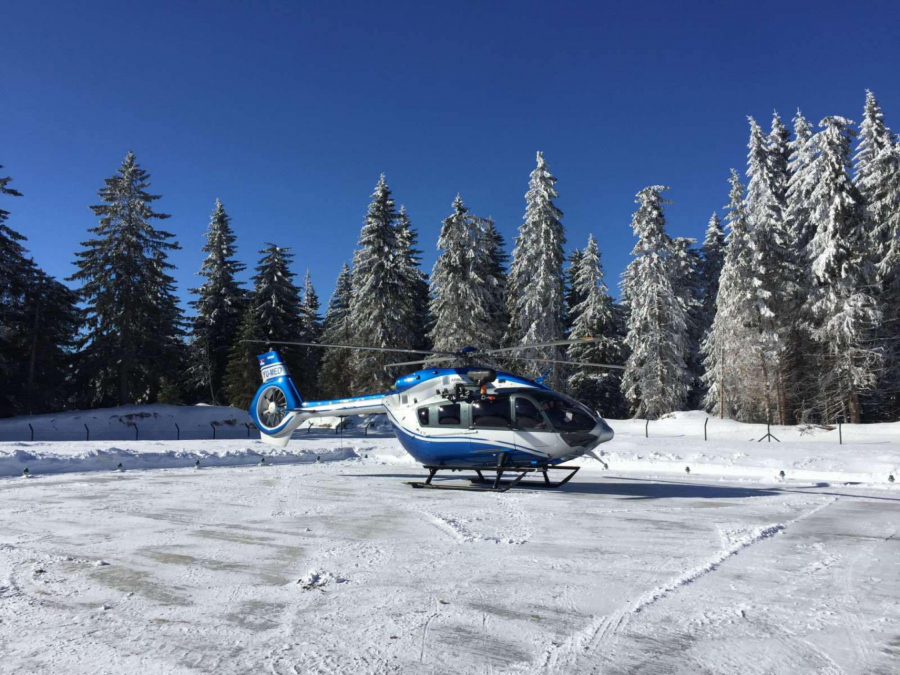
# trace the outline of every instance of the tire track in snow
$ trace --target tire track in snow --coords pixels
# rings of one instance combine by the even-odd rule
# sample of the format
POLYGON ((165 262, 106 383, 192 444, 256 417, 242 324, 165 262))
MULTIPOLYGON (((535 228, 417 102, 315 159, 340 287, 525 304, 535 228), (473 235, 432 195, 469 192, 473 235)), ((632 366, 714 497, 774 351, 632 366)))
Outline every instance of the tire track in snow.
POLYGON ((767 540, 784 531, 790 526, 817 513, 837 501, 836 496, 786 522, 754 528, 748 534, 733 541, 731 545, 721 550, 701 564, 681 574, 669 581, 641 595, 636 601, 624 604, 608 615, 595 616, 584 628, 574 633, 561 644, 552 646, 544 652, 538 669, 545 672, 557 672, 562 664, 571 664, 579 656, 595 651, 599 646, 613 638, 630 621, 631 617, 663 599, 680 588, 697 580, 719 568, 722 563, 754 544, 767 540))

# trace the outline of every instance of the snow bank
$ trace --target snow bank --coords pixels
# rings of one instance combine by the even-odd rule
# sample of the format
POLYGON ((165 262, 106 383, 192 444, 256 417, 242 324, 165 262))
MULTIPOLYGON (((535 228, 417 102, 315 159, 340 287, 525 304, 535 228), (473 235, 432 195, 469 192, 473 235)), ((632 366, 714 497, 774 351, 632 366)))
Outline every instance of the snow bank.
MULTIPOLYGON (((766 480, 840 481, 873 484, 887 484, 891 475, 900 480, 900 423, 845 425, 840 428, 771 426, 771 434, 779 440, 762 440, 767 431, 766 425, 748 424, 711 417, 700 411, 674 413, 659 421, 631 420, 609 420, 616 434, 615 440, 601 447, 603 458, 611 471, 626 471, 757 479, 766 480), (706 441, 703 435, 706 422, 706 441)), ((579 460, 588 468, 603 468, 594 459, 579 460)))
POLYGON ((202 405, 184 406, 155 404, 151 405, 134 405, 83 411, 70 411, 54 414, 23 416, 0 420, 0 441, 31 441, 40 441, 117 440, 189 440, 231 438, 258 438, 259 433, 253 425, 247 411, 231 407, 202 405))
POLYGON ((194 467, 199 460, 201 467, 251 465, 263 463, 276 464, 342 460, 356 457, 369 448, 346 443, 341 446, 331 443, 318 445, 298 444, 282 449, 251 441, 179 441, 85 442, 28 442, 0 443, 0 476, 21 476, 26 467, 31 475, 88 471, 112 471, 122 464, 122 470, 194 467))

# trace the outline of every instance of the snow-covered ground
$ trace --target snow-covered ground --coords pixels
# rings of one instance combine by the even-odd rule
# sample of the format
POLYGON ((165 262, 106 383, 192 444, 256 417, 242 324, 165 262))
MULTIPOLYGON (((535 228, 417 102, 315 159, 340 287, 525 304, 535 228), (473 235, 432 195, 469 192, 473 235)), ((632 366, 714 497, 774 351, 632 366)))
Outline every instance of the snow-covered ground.
MULTIPOLYGON (((422 471, 372 454, 368 459, 271 466, 66 474, 0 479, 0 672, 7 673, 461 673, 895 673, 900 665, 900 491, 795 482, 780 485, 583 471, 561 491, 500 494, 414 490, 403 483, 422 471)), ((388 444, 377 439, 358 449, 388 444)))
MULTIPOLYGON (((285 450, 252 439, 0 442, 0 669, 0 673, 583 673, 900 673, 900 483, 887 481, 900 470, 900 425, 844 426, 842 446, 835 430, 772 428, 782 442, 757 442, 767 429, 710 418, 704 441, 702 413, 680 413, 662 422, 611 421, 618 436, 602 448, 609 470, 589 458, 573 481, 556 492, 521 490, 502 494, 414 490, 403 482, 422 477, 422 470, 403 452, 380 418, 353 419, 342 437, 329 419, 321 429, 299 431, 285 450)), ((154 411, 162 421, 241 423, 240 411, 200 407, 154 411)), ((96 419, 113 419, 122 411, 93 411, 96 419)), ((76 424, 70 412, 53 424, 76 424)))

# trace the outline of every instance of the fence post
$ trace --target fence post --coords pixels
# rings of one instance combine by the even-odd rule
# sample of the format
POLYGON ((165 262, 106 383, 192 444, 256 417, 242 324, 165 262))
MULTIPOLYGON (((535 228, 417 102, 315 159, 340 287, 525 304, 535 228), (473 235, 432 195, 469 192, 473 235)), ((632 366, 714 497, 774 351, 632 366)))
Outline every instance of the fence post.
POLYGON ((839 445, 842 445, 842 424, 839 420, 838 424, 839 434, 839 445))
POLYGON ((139 440, 139 431, 138 426, 136 423, 132 423, 135 429, 135 440, 139 440))
POLYGON ((86 430, 86 441, 90 441, 90 434, 88 425, 85 422, 84 426, 86 430))
POLYGON ((244 425, 247 429, 247 437, 249 440, 250 436, 250 424, 246 423, 244 423, 244 425))
POLYGON ((177 433, 177 438, 175 439, 180 441, 180 428, 178 424, 176 422, 175 424, 177 433))
POLYGON ((212 429, 213 439, 214 441, 216 438, 216 432, 215 428, 214 423, 211 422, 210 425, 212 429))
POLYGON ((707 417, 704 422, 704 440, 706 441, 708 440, 707 431, 707 427, 709 419, 708 417, 707 417))
POLYGON ((649 418, 648 418, 645 423, 645 438, 649 438, 649 434, 648 430, 649 424, 649 418))
POLYGON ((34 439, 34 429, 30 422, 28 424, 30 431, 30 439, 33 443, 34 439))

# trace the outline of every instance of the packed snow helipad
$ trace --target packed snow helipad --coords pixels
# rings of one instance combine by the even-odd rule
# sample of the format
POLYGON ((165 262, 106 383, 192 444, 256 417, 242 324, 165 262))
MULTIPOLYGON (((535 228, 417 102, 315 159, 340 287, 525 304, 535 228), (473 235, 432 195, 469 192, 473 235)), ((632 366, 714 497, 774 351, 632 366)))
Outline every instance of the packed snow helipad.
MULTIPOLYGON (((584 470, 561 491, 500 494, 414 490, 403 482, 421 476, 421 469, 374 453, 367 459, 246 467, 78 473, 0 479, 0 672, 7 673, 544 673, 698 673, 892 673, 900 671, 900 492, 892 486, 866 487, 796 481, 728 483, 717 479, 584 470)), ((356 441, 360 455, 391 441, 356 441)))

